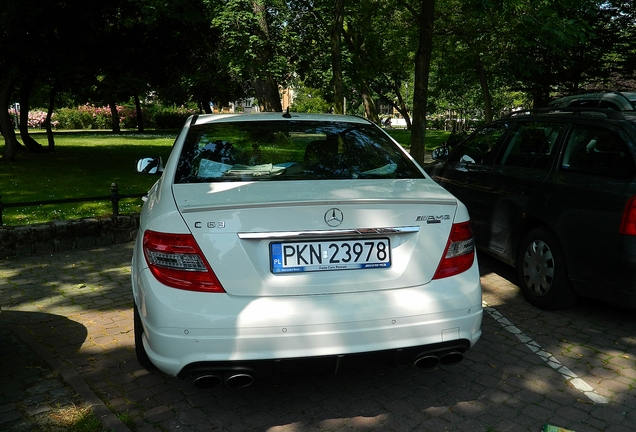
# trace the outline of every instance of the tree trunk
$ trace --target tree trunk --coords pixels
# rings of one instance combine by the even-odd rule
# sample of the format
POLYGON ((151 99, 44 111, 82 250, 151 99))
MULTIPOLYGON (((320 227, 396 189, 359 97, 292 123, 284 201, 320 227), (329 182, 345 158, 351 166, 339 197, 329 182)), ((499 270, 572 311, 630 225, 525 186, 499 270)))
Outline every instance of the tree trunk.
POLYGON ((44 152, 44 147, 31 137, 29 133, 28 115, 30 110, 30 97, 31 91, 35 82, 35 75, 29 75, 23 80, 20 92, 20 111, 19 128, 24 146, 26 147, 28 151, 37 153, 40 152, 44 152))
POLYGON ((14 126, 7 108, 10 102, 10 98, 13 82, 12 78, 4 77, 0 90, 0 129, 4 138, 5 146, 3 156, 3 161, 15 161, 20 144, 17 139, 15 132, 14 126))
POLYGON ((111 112, 112 124, 112 131, 118 134, 121 130, 120 125, 120 118, 117 109, 116 102, 110 99, 109 103, 109 107, 111 112))
POLYGON ((414 16, 417 20, 419 28, 419 39, 415 62, 415 76, 413 104, 413 123, 411 135, 411 147, 410 152, 413 157, 418 163, 423 164, 425 160, 425 143, 427 116, 428 83, 432 51, 432 43, 434 18, 435 0, 421 0, 420 7, 420 11, 414 16))
POLYGON ((263 78, 256 78, 253 82, 256 97, 258 100, 260 111, 265 112, 282 112, 282 106, 277 84, 271 74, 265 72, 263 78))
POLYGON ((390 102, 402 116, 405 120, 407 129, 410 130, 412 126, 411 121, 410 114, 409 116, 407 105, 406 107, 406 102, 403 97, 397 83, 394 81, 393 85, 393 89, 398 99, 398 103, 397 104, 390 102))
POLYGON ((380 124, 380 121, 376 106, 372 97, 370 88, 363 82, 360 87, 361 94, 366 116, 369 120, 377 124, 380 124))
MULTIPOLYGON (((254 65, 252 65, 250 73, 254 78, 253 83, 255 92, 261 112, 282 112, 282 105, 277 83, 273 76, 266 68, 271 61, 273 56, 269 49, 264 49, 259 51, 258 58, 254 65)), ((252 0, 252 7, 255 14, 258 18, 258 27, 255 34, 267 45, 269 45, 269 29, 267 21, 267 12, 265 2, 258 0, 252 0)))
POLYGON ((212 110, 209 102, 201 101, 200 103, 199 101, 200 109, 206 114, 212 114, 212 110))
POLYGON ((343 75, 342 69, 341 46, 340 41, 344 18, 344 4, 345 0, 336 0, 334 22, 330 36, 333 79, 334 91, 334 114, 344 114, 344 104, 343 75))
POLYGON ((144 133, 144 127, 143 116, 139 97, 136 94, 134 97, 136 113, 137 123, 138 132, 140 133, 144 133))
POLYGON ((57 86, 58 88, 57 80, 55 80, 49 94, 49 103, 47 113, 46 122, 46 128, 48 144, 48 148, 49 152, 53 153, 55 149, 55 145, 51 121, 54 109, 55 104, 55 100, 57 92, 57 86))
POLYGON ((533 108, 535 109, 542 108, 546 107, 549 101, 549 86, 545 85, 538 85, 530 90, 531 92, 533 100, 533 108))
POLYGON ((486 73, 478 53, 475 53, 475 66, 484 97, 484 110, 485 120, 487 124, 493 120, 492 100, 486 75, 486 73))

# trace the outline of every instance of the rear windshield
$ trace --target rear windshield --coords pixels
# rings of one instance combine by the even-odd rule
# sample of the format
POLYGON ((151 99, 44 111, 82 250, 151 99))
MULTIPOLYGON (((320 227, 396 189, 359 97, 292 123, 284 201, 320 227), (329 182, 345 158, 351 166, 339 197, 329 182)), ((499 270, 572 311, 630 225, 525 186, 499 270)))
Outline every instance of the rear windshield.
POLYGON ((399 179, 424 177, 415 164, 400 151, 399 147, 374 125, 331 122, 289 121, 220 122, 193 126, 189 131, 179 161, 175 183, 278 180, 301 180, 383 178, 399 179))

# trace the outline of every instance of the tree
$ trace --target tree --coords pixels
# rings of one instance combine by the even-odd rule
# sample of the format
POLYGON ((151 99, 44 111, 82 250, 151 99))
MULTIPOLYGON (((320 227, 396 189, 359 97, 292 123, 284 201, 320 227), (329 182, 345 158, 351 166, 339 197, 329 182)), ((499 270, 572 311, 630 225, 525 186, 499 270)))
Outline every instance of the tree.
POLYGON ((342 75, 341 36, 343 32, 343 26, 345 10, 344 8, 345 0, 336 0, 334 11, 334 15, 333 22, 330 33, 330 43, 332 64, 334 93, 334 114, 344 114, 344 93, 342 75))
MULTIPOLYGON (((21 145, 16 136, 13 124, 7 109, 19 83, 29 85, 35 73, 42 64, 42 58, 39 52, 33 48, 41 45, 49 31, 46 20, 46 6, 42 6, 33 0, 20 2, 11 2, 0 9, 0 24, 2 39, 0 43, 0 129, 5 140, 5 146, 3 160, 14 161, 21 145), (20 82, 19 77, 29 76, 28 80, 20 82), (25 47, 31 48, 22 52, 25 47)), ((24 91, 21 96, 28 101, 28 92, 24 91)), ((22 116, 28 115, 28 104, 27 111, 22 111, 22 116)), ((28 141, 29 145, 34 149, 36 145, 28 141)))
POLYGON ((295 35, 289 24, 289 9, 283 0, 207 0, 213 26, 221 37, 223 50, 220 57, 230 68, 231 73, 252 89, 262 111, 282 111, 279 88, 286 85, 291 78, 293 68, 289 65, 293 63, 296 52, 294 43, 295 35))
POLYGON ((415 57, 414 91, 413 100, 413 123, 411 131, 411 154, 416 161, 423 164, 425 157, 425 141, 427 120, 428 84, 433 46, 433 31, 435 4, 435 0, 421 0, 412 6, 407 0, 397 0, 398 4, 402 6, 411 13, 418 28, 418 42, 415 57))
MULTIPOLYGON (((0 9, 0 26, 2 30, 0 44, 0 77, 2 93, 0 95, 0 126, 5 139, 5 148, 3 160, 13 161, 22 146, 16 136, 6 108, 18 93, 21 101, 20 126, 21 136, 28 151, 43 151, 43 147, 30 137, 27 123, 31 95, 34 88, 54 81, 65 82, 81 81, 76 78, 93 64, 90 49, 93 45, 94 27, 100 28, 102 11, 97 5, 87 8, 82 0, 25 0, 18 2, 9 2, 0 9), (65 52, 60 61, 59 52, 65 52)), ((51 133, 49 134, 49 149, 53 149, 51 133)), ((55 98, 50 98, 51 104, 55 98)))

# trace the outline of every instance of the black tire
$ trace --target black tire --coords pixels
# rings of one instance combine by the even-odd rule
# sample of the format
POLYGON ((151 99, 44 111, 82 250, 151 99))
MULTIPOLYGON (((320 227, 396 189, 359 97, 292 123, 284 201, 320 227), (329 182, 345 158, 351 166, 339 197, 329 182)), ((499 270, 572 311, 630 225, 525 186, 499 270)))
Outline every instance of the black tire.
POLYGON ((519 278, 519 285, 527 301, 536 307, 543 309, 562 309, 571 306, 579 297, 572 287, 568 279, 564 257, 558 242, 552 234, 543 228, 533 228, 524 238, 520 246, 517 262, 517 270, 519 278))
POLYGON ((148 356, 143 345, 143 339, 142 341, 143 332, 143 328, 138 310, 136 304, 134 304, 134 334, 135 350, 136 356, 138 361, 141 366, 148 370, 152 370, 156 369, 156 368, 151 361, 148 356))

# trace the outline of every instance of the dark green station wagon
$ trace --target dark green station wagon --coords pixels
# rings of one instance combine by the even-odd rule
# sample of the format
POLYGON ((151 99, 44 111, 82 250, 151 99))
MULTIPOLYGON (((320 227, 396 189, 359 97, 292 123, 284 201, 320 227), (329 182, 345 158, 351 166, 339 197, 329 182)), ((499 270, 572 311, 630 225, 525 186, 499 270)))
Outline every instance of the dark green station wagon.
POLYGON ((556 309, 570 306, 580 295, 623 307, 636 308, 636 113, 598 109, 564 108, 557 110, 516 113, 482 127, 442 156, 433 154, 436 161, 425 169, 434 179, 461 200, 468 207, 478 248, 515 267, 518 273, 521 290, 528 301, 539 308, 556 309))

